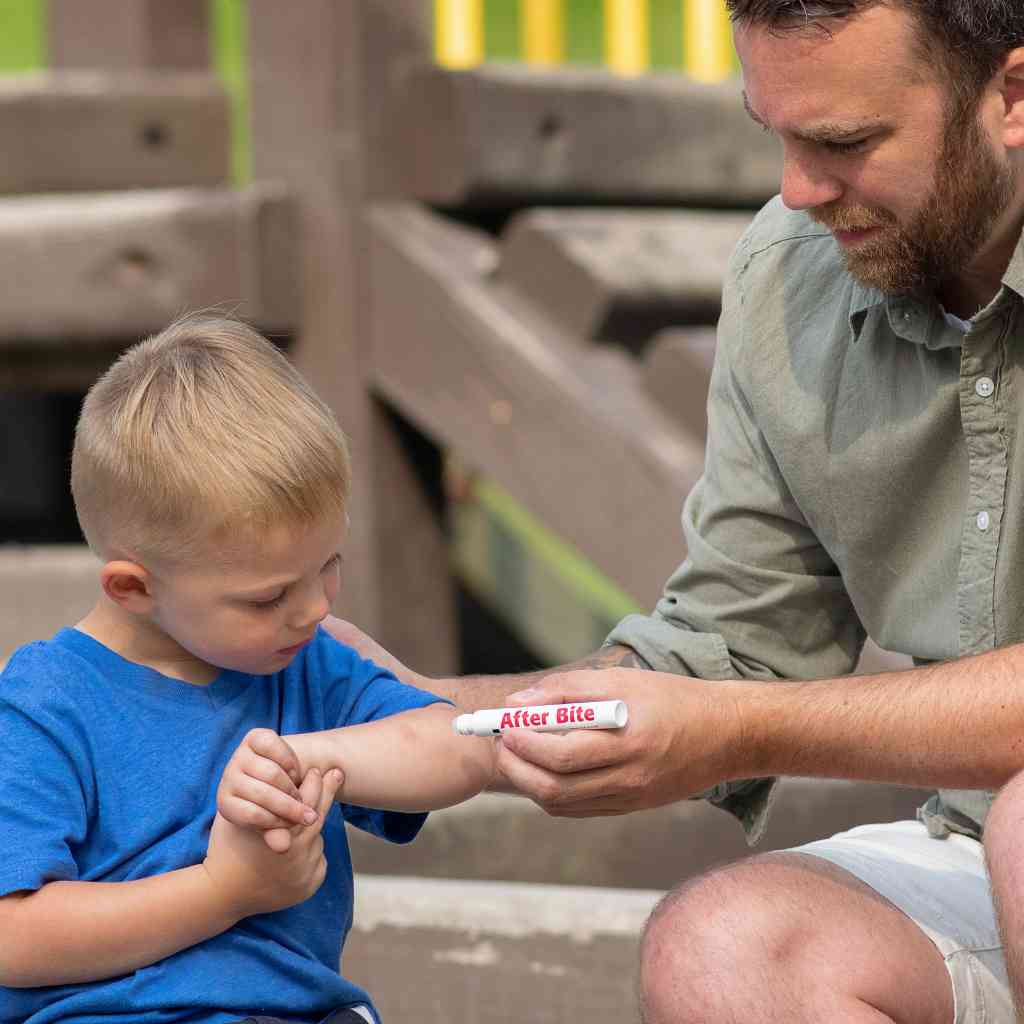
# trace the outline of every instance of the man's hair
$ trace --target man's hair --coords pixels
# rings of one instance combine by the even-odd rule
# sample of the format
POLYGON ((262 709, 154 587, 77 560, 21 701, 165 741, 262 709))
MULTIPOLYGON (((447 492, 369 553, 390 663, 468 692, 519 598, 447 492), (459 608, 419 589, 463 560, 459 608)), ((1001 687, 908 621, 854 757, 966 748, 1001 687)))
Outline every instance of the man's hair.
POLYGON ((917 19, 923 56, 935 62, 940 70, 948 74, 948 84, 957 114, 974 106, 982 90, 992 80, 1009 51, 1024 44, 1024 2, 1020 0, 725 0, 733 21, 743 24, 763 25, 779 31, 835 20, 849 19, 871 7, 884 6, 906 11, 917 19))
POLYGON ((72 489, 79 521, 88 543, 102 558, 121 557, 179 562, 209 557, 211 544, 226 544, 276 526, 304 527, 331 515, 346 515, 351 473, 346 439, 330 411, 276 347, 244 323, 227 317, 192 314, 124 352, 88 392, 78 421, 72 459, 72 489))

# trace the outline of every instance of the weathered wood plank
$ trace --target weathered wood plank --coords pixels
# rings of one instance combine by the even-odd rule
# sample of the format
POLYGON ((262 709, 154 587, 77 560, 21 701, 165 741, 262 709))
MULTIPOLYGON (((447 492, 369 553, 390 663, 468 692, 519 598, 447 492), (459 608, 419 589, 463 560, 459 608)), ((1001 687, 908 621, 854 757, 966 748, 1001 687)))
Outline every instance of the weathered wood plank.
POLYGON ((228 101, 221 83, 207 74, 115 74, 84 72, 46 72, 0 77, 0 134, 5 158, 0 163, 0 193, 71 191, 189 185, 212 186, 226 183, 230 175, 230 142, 228 101))
POLYGON ((207 0, 115 0, 48 0, 46 6, 48 17, 48 47, 50 62, 53 67, 129 69, 163 68, 170 69, 200 69, 208 67, 210 51, 208 26, 210 5, 207 0))
POLYGON ((482 234, 472 243, 461 229, 455 236, 447 221, 411 205, 381 205, 372 213, 370 310, 376 386, 416 424, 458 454, 465 464, 491 477, 643 604, 651 603, 684 551, 678 518, 681 501, 700 473, 703 451, 683 435, 644 391, 637 361, 617 347, 579 348, 539 322, 526 321, 482 270, 489 264, 489 243, 482 234))
POLYGON ((706 438, 707 422, 707 395, 716 346, 716 331, 711 328, 678 328, 660 332, 644 354, 642 375, 648 391, 688 434, 703 444, 706 438))
POLYGON ((556 199, 644 202, 665 201, 733 206, 759 205, 778 190, 780 164, 776 144, 750 121, 742 106, 739 84, 705 85, 678 75, 655 75, 626 80, 598 70, 561 68, 551 70, 492 64, 468 71, 455 71, 424 65, 409 69, 398 108, 390 120, 393 138, 404 147, 397 157, 409 195, 440 205, 504 206, 556 199))
POLYGON ((697 211, 537 209, 515 216, 503 234, 497 275, 572 333, 584 339, 616 341, 639 350, 656 331, 669 325, 714 323, 718 317, 723 280, 733 248, 751 220, 747 213, 697 211))
POLYGON ((5 374, 22 353, 49 361, 55 352, 96 347, 133 338, 165 326, 169 320, 187 310, 217 306, 233 310, 267 330, 278 332, 295 329, 299 316, 299 285, 296 277, 299 243, 291 199, 280 186, 259 186, 244 190, 163 190, 0 199, 0 346, 5 352, 5 374))

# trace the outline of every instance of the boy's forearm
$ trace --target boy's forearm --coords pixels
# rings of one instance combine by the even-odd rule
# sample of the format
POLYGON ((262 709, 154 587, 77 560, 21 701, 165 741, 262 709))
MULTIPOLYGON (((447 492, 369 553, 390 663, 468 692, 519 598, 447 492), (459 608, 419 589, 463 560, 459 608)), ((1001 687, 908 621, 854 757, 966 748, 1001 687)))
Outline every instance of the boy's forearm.
POLYGON ((314 766, 326 771, 333 767, 342 768, 345 778, 336 798, 341 802, 380 809, 412 812, 432 810, 462 802, 488 786, 495 773, 495 748, 493 739, 457 736, 452 726, 456 711, 441 704, 402 713, 377 721, 316 733, 284 737, 295 749, 306 770, 314 766))
POLYGON ((215 889, 202 864, 147 878, 117 883, 54 881, 31 893, 15 894, 0 898, 0 986, 35 987, 93 981, 124 974, 153 963, 229 929, 239 918, 218 897, 215 889))

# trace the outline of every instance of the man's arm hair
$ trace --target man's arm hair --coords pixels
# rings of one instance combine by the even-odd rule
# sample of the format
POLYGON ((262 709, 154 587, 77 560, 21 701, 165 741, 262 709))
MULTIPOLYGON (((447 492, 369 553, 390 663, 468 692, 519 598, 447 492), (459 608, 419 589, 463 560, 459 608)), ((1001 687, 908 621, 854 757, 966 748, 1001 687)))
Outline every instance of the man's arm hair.
POLYGON ((629 668, 650 669, 649 665, 632 649, 623 645, 611 645, 572 663, 542 669, 529 673, 506 675, 482 675, 428 680, 424 688, 452 699, 460 710, 470 711, 504 706, 509 695, 538 686, 549 676, 575 670, 599 670, 615 668, 629 668))

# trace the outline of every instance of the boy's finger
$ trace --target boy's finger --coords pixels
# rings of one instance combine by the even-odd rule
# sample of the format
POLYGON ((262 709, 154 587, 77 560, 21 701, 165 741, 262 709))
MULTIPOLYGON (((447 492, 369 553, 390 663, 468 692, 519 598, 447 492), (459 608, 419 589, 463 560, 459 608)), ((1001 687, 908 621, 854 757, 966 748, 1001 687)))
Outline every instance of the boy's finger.
POLYGON ((295 785, 299 785, 301 778, 298 759, 291 747, 282 737, 270 729, 261 728, 252 730, 247 734, 246 745, 254 752, 273 761, 283 769, 295 785))
POLYGON ((291 847, 292 841, 291 829, 286 827, 284 828, 272 828, 265 831, 263 835, 264 841, 269 848, 274 852, 280 854, 287 853, 291 847))
POLYGON ((289 819, 282 818, 256 803, 237 797, 231 797, 219 802, 218 809, 221 814, 226 820, 239 827, 260 829, 289 828, 292 823, 289 819))
POLYGON ((300 799, 298 786, 285 771, 274 761, 251 752, 249 757, 244 763, 244 774, 275 787, 295 799, 300 799))
POLYGON ((334 803, 338 792, 344 780, 344 773, 339 768, 331 768, 324 777, 320 802, 317 806, 317 810, 320 816, 320 824, 321 828, 334 803))
POLYGON ((306 801, 289 796, 277 788, 250 777, 244 777, 237 785, 232 796, 236 799, 245 800, 262 808, 281 819, 284 824, 309 824, 316 820, 315 804, 308 804, 306 801))
POLYGON ((307 772, 300 785, 300 795, 304 804, 309 808, 316 809, 320 803, 323 786, 323 779, 318 769, 312 768, 307 772))

